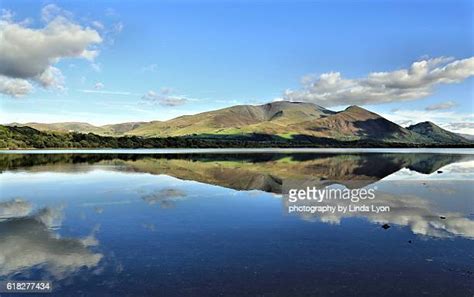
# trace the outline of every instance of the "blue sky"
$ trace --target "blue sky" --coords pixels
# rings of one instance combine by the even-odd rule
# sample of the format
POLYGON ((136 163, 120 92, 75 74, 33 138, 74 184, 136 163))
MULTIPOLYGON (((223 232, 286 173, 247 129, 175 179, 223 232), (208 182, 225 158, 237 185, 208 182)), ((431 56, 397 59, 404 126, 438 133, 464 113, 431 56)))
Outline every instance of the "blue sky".
MULTIPOLYGON (((0 1, 3 17, 1 30, 18 29, 18 39, 24 39, 34 49, 21 55, 21 62, 33 59, 29 66, 38 63, 40 71, 54 69, 49 76, 30 75, 19 66, 17 71, 0 67, 5 79, 20 79, 26 85, 19 93, 9 92, 0 95, 0 113, 3 123, 36 121, 40 122, 83 121, 100 124, 134 121, 163 120, 178 116, 239 104, 261 104, 282 98, 314 102, 338 110, 353 104, 361 105, 402 124, 407 124, 420 120, 432 120, 453 131, 474 133, 472 59, 474 48, 474 13, 472 1, 174 1, 155 2, 149 1, 0 1), (463 61, 462 76, 435 78, 431 75, 406 79, 419 79, 416 94, 400 94, 399 81, 395 81, 396 88, 383 98, 377 97, 379 86, 357 95, 360 99, 349 96, 339 90, 346 86, 350 92, 362 86, 372 85, 373 79, 365 79, 373 72, 392 72, 410 68, 415 61, 427 61, 442 57, 453 57, 433 64, 429 71, 463 61), (49 42, 40 53, 34 50, 36 46, 26 32, 50 34, 43 29, 54 22, 59 16, 71 31, 76 26, 84 33, 83 48, 94 51, 93 58, 77 49, 78 40, 65 40, 55 46, 76 50, 72 52, 54 51, 55 40, 49 42), (344 80, 331 85, 332 89, 326 93, 328 80, 320 76, 337 71, 344 80), (317 89, 311 85, 305 89, 304 76, 310 83, 319 82, 317 89)), ((8 56, 3 60, 13 63, 19 63, 19 58, 8 56)), ((0 46, 0 62, 7 51, 0 46)), ((387 75, 382 83, 398 78, 387 75)))

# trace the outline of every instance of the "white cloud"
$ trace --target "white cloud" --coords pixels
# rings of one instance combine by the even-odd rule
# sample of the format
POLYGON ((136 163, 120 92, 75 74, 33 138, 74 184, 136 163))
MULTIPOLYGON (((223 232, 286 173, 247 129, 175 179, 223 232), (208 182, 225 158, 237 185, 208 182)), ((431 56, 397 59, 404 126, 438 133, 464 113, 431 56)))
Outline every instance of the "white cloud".
POLYGON ((115 42, 115 40, 119 34, 123 31, 124 25, 122 22, 118 22, 105 26, 101 29, 98 29, 102 32, 102 36, 103 38, 105 43, 109 45, 113 45, 115 42))
MULTIPOLYGON (((42 19, 45 23, 44 28, 30 28, 23 22, 14 22, 10 13, 1 15, 0 24, 0 76, 12 79, 21 80, 23 88, 0 88, 1 93, 16 97, 20 97, 32 91, 31 82, 37 83, 43 87, 60 87, 63 81, 60 70, 52 66, 62 59, 67 58, 80 58, 92 60, 98 55, 99 51, 93 46, 102 42, 102 38, 97 31, 88 27, 85 28, 73 21, 71 13, 63 10, 52 4, 44 7, 42 11, 42 19)), ((15 81, 15 85, 20 85, 19 81, 15 81)), ((13 81, 9 81, 10 87, 13 81)))
POLYGON ((426 121, 430 121, 449 131, 457 133, 474 134, 474 113, 456 113, 452 111, 440 110, 408 110, 396 109, 398 110, 393 110, 389 113, 379 112, 380 115, 403 126, 406 126, 426 121))
POLYGON ((158 96, 158 94, 154 91, 153 90, 149 90, 146 94, 142 96, 142 99, 147 100, 152 100, 158 96))
POLYGON ((105 28, 103 24, 99 21, 93 21, 92 24, 92 26, 99 30, 103 30, 105 28))
POLYGON ((427 107, 424 109, 428 111, 445 110, 450 109, 456 106, 456 103, 452 101, 447 101, 445 102, 444 102, 427 106, 427 107))
POLYGON ((12 97, 21 97, 30 93, 33 89, 33 87, 31 83, 26 80, 22 79, 15 78, 11 78, 1 75, 0 76, 0 93, 8 95, 12 97))
POLYGON ((64 78, 61 72, 58 68, 51 66, 49 66, 46 70, 36 77, 36 81, 42 86, 46 88, 51 87, 57 88, 61 89, 64 83, 64 78))
POLYGON ((49 4, 45 6, 44 6, 41 11, 41 17, 42 21, 46 23, 49 22, 55 18, 59 16, 63 16, 69 18, 70 20, 73 16, 72 13, 66 10, 62 9, 56 5, 54 4, 49 4))
POLYGON ((357 104, 377 104, 420 99, 429 95, 433 92, 434 87, 440 84, 447 84, 458 83, 474 75, 474 57, 458 60, 452 58, 441 57, 414 62, 408 69, 402 69, 390 72, 377 72, 369 73, 367 77, 355 79, 346 79, 338 72, 325 73, 318 76, 309 75, 302 78, 303 89, 299 90, 287 90, 284 94, 285 100, 312 102, 326 107, 357 104))
POLYGON ((104 88, 104 84, 102 82, 98 82, 94 85, 94 89, 96 90, 100 90, 104 88))
POLYGON ((0 12, 1 20, 8 21, 12 21, 14 16, 14 14, 11 10, 5 9, 1 9, 0 12))
POLYGON ((445 129, 458 133, 474 135, 474 121, 472 122, 455 122, 449 123, 445 125, 444 126, 445 129))
POLYGON ((177 106, 185 104, 190 100, 183 96, 179 96, 171 95, 172 89, 168 88, 162 88, 158 93, 152 90, 148 91, 145 95, 143 95, 141 99, 146 102, 149 103, 156 104, 154 103, 164 106, 177 106))

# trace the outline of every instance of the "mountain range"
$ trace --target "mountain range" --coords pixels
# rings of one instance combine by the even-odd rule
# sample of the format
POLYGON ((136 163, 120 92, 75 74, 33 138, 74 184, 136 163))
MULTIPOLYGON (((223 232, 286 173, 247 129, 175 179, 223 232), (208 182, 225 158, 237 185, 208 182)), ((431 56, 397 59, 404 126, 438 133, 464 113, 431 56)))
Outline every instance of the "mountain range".
POLYGON ((357 106, 351 106, 339 112, 333 111, 312 103, 279 101, 260 105, 239 105, 217 110, 200 113, 193 115, 185 115, 166 121, 134 122, 97 126, 80 122, 70 122, 46 124, 42 123, 12 123, 7 126, 28 127, 41 131, 92 133, 102 136, 139 136, 144 138, 193 136, 220 137, 227 139, 239 138, 251 135, 266 135, 288 140, 307 137, 330 139, 341 141, 353 141, 368 140, 387 143, 427 144, 472 144, 471 140, 443 129, 432 122, 423 122, 405 128, 377 114, 357 106))

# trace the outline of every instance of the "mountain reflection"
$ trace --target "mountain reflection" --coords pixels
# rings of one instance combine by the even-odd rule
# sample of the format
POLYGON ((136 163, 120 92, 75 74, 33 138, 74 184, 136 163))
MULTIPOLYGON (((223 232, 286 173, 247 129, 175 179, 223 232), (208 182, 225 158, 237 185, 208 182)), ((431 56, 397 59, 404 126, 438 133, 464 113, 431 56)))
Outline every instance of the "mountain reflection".
POLYGON ((296 154, 266 153, 261 154, 168 154, 160 155, 126 154, 8 154, 0 155, 0 171, 19 170, 25 170, 31 172, 86 172, 98 168, 112 170, 147 173, 157 175, 163 174, 186 180, 191 180, 238 190, 258 190, 275 193, 281 193, 283 181, 287 179, 294 179, 311 181, 316 185, 328 185, 334 183, 339 183, 351 187, 360 187, 368 185, 388 176, 404 168, 425 174, 432 173, 449 164, 474 159, 472 155, 423 153, 411 154, 391 153, 349 154, 318 154, 300 153, 296 154))
POLYGON ((0 213, 3 217, 0 221, 0 276, 17 275, 22 272, 28 273, 31 268, 42 268, 51 278, 62 279, 83 267, 91 268, 96 266, 102 258, 101 254, 90 252, 89 247, 98 244, 93 235, 82 239, 66 238, 60 238, 54 231, 62 222, 62 213, 60 209, 54 208, 43 208, 33 213, 31 204, 20 199, 16 199, 0 203, 0 213))

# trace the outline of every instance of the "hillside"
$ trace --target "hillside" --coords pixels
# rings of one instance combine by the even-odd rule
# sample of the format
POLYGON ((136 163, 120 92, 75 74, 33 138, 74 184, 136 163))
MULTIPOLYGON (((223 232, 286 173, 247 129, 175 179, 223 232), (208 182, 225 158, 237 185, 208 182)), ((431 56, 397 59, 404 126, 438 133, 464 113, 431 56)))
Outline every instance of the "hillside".
MULTIPOLYGON (((94 126, 87 123, 70 122, 47 124, 38 123, 12 124, 11 127, 29 127, 45 132, 86 134, 91 133, 102 136, 111 136, 124 138, 139 137, 134 139, 161 138, 173 138, 199 140, 199 147, 208 147, 209 144, 216 145, 230 146, 229 141, 234 141, 231 147, 236 147, 243 141, 258 142, 258 146, 265 144, 271 146, 268 142, 276 142, 279 147, 282 143, 286 146, 300 146, 304 144, 346 146, 351 142, 358 142, 357 147, 364 143, 379 146, 383 144, 390 145, 401 144, 408 146, 468 145, 472 142, 454 133, 445 130, 432 123, 426 122, 404 128, 395 123, 388 120, 377 114, 357 106, 351 106, 339 112, 332 111, 311 103, 281 101, 260 105, 241 105, 190 115, 181 116, 167 121, 133 122, 99 126, 94 126)), ((154 141, 151 147, 156 147, 154 141)))
POLYGON ((90 133, 102 134, 106 131, 100 127, 95 126, 88 123, 82 122, 68 122, 48 123, 50 124, 44 123, 29 122, 24 124, 20 123, 13 123, 8 126, 27 127, 33 128, 40 131, 48 131, 65 132, 69 132, 90 133))
POLYGON ((83 122, 72 122, 44 123, 29 122, 24 124, 18 123, 13 123, 8 126, 29 127, 41 131, 69 132, 86 133, 92 133, 100 135, 104 135, 119 136, 123 134, 139 127, 146 122, 130 122, 100 126, 95 126, 91 124, 83 122))
POLYGON ((334 112, 310 103, 291 102, 281 101, 257 106, 249 105, 240 105, 213 111, 206 112, 193 115, 182 116, 165 122, 154 122, 145 124, 138 128, 130 131, 126 134, 149 137, 156 136, 162 137, 165 136, 179 136, 195 134, 236 134, 255 133, 274 134, 287 133, 287 125, 297 123, 303 120, 313 120, 333 114, 334 112))
MULTIPOLYGON (((147 137, 159 137, 197 135, 211 135, 231 137, 240 135, 259 134, 272 135, 292 140, 306 136, 333 139, 341 141, 374 140, 384 142, 416 143, 421 144, 439 141, 441 139, 402 127, 374 113, 357 106, 351 106, 340 112, 331 111, 311 103, 292 102, 280 101, 257 106, 245 105, 235 106, 219 110, 179 117, 168 121, 143 124, 138 128, 125 133, 127 135, 131 135, 147 137)), ((456 144, 461 139, 444 137, 442 143, 456 144)))
POLYGON ((443 129, 432 122, 427 121, 423 122, 413 125, 412 125, 407 128, 409 130, 425 136, 436 142, 445 143, 467 143, 471 141, 455 133, 453 133, 443 129))
POLYGON ((107 135, 123 135, 123 134, 138 128, 145 124, 148 124, 145 122, 124 122, 126 123, 113 124, 101 126, 100 128, 105 130, 104 134, 107 135))
POLYGON ((330 116, 313 121, 306 121, 288 128, 294 130, 298 129, 311 135, 333 138, 341 140, 374 139, 390 142, 394 141, 399 142, 420 143, 430 141, 421 135, 408 130, 376 114, 357 106, 350 106, 343 111, 335 113, 330 116))

